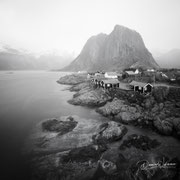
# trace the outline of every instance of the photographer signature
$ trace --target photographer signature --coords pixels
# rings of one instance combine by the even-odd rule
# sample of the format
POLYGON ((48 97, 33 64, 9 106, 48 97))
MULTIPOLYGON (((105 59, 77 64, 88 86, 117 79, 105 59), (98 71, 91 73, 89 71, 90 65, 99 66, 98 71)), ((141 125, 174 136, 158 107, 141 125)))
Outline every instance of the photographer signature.
POLYGON ((146 160, 142 160, 137 162, 137 164, 136 164, 139 168, 138 170, 144 171, 148 174, 152 176, 154 175, 152 174, 154 174, 156 170, 161 169, 169 169, 176 168, 176 163, 172 163, 165 160, 165 158, 163 158, 162 161, 159 161, 155 163, 150 163, 146 160))

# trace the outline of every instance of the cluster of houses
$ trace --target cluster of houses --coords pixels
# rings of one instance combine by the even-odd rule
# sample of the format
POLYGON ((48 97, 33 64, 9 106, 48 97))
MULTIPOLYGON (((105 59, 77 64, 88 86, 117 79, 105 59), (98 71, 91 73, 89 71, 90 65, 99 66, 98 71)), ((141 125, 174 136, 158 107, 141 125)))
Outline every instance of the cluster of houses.
MULTIPOLYGON (((126 70, 122 73, 112 72, 104 72, 88 73, 87 77, 90 81, 92 83, 97 87, 105 89, 119 88, 121 82, 118 80, 122 78, 123 74, 125 74, 131 77, 132 76, 136 76, 140 74, 141 72, 137 69, 133 70, 126 70)), ((152 91, 153 87, 153 85, 149 83, 145 83, 136 81, 131 81, 133 82, 129 83, 129 87, 130 91, 131 89, 138 92, 143 93, 149 93, 152 91)))
MULTIPOLYGON (((122 80, 125 79, 127 88, 124 88, 125 89, 133 90, 137 92, 145 94, 148 93, 152 92, 154 84, 156 80, 161 83, 162 82, 175 82, 176 78, 174 73, 163 72, 162 70, 146 69, 147 70, 129 68, 120 73, 114 72, 103 72, 99 71, 94 73, 88 73, 85 71, 80 71, 77 73, 86 73, 87 75, 87 79, 93 84, 97 87, 107 90, 114 88, 119 88, 123 89, 125 82, 122 80), (153 84, 146 82, 154 82, 153 84)), ((157 87, 157 82, 156 85, 157 87)))

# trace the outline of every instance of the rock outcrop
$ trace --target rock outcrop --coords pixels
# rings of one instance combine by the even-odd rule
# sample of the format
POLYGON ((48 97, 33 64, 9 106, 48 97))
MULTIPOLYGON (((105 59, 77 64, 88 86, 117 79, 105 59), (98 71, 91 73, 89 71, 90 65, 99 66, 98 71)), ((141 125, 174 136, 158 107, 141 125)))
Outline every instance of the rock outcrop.
POLYGON ((33 128, 31 133, 27 140, 24 149, 24 151, 27 155, 28 153, 39 154, 50 154, 50 153, 66 151, 76 147, 79 147, 86 146, 92 143, 92 136, 96 133, 97 133, 99 129, 98 126, 102 124, 103 123, 99 121, 94 119, 89 119, 81 118, 77 116, 73 115, 74 116, 63 116, 59 118, 45 120, 36 125, 37 126, 33 128))
POLYGON ((173 134, 179 137, 180 137, 180 118, 168 117, 170 118, 161 119, 160 117, 156 117, 154 121, 153 122, 154 126, 161 134, 168 135, 173 135, 173 134))
POLYGON ((107 102, 107 104, 105 106, 101 107, 96 110, 98 112, 104 116, 114 116, 121 112, 121 111, 123 105, 124 108, 128 106, 126 105, 125 105, 123 100, 120 100, 116 98, 114 98, 112 102, 107 102))
POLYGON ((131 97, 133 100, 135 96, 129 96, 128 100, 124 95, 124 101, 122 95, 120 99, 114 98, 112 102, 107 102, 104 106, 97 108, 96 111, 104 116, 123 123, 128 124, 130 123, 138 126, 151 129, 156 130, 160 133, 166 135, 170 135, 180 137, 180 116, 179 93, 179 88, 172 88, 162 87, 158 88, 160 89, 156 88, 153 96, 147 96, 141 99, 141 103, 138 104, 131 100, 131 97))
POLYGON ((70 116, 64 121, 56 119, 50 119, 42 123, 42 127, 43 131, 55 132, 59 134, 57 135, 62 135, 72 131, 76 126, 78 122, 74 120, 75 119, 71 116, 70 116))
POLYGON ((112 102, 107 102, 105 106, 98 108, 96 111, 105 116, 115 118, 115 119, 125 123, 128 123, 136 120, 141 116, 140 109, 126 104, 125 101, 114 98, 112 102))
POLYGON ((69 85, 74 85, 85 82, 87 79, 87 75, 85 74, 69 74, 71 75, 67 75, 60 78, 57 82, 57 83, 69 85))
POLYGON ((91 37, 86 43, 78 57, 68 66, 62 70, 70 71, 89 70, 87 71, 104 70, 117 70, 127 68, 135 68, 140 67, 153 68, 157 68, 159 67, 153 58, 151 54, 147 49, 144 44, 143 40, 139 33, 135 31, 122 26, 116 25, 113 31, 108 35, 104 34, 100 34, 96 36, 91 37))
POLYGON ((147 136, 139 135, 135 134, 131 134, 133 135, 128 136, 127 140, 124 140, 120 147, 120 149, 125 150, 126 148, 135 147, 138 149, 140 149, 144 151, 148 150, 152 150, 150 149, 158 147, 161 143, 159 142, 155 139, 151 140, 153 139, 151 139, 147 136))
POLYGON ((73 96, 73 98, 68 101, 70 104, 77 105, 94 106, 99 106, 104 105, 107 101, 111 100, 111 97, 101 89, 94 89, 86 88, 81 90, 73 96))
POLYGON ((112 121, 110 121, 110 122, 102 124, 101 126, 100 124, 99 130, 93 137, 94 143, 101 144, 107 144, 105 143, 116 141, 121 139, 127 132, 127 128, 123 125, 119 123, 112 121))
POLYGON ((68 154, 64 156, 62 160, 63 160, 64 164, 66 161, 66 163, 70 161, 73 162, 83 162, 92 161, 97 160, 95 161, 99 160, 102 153, 107 150, 106 146, 89 145, 87 146, 75 148, 71 150, 67 153, 68 154))
POLYGON ((117 174, 121 171, 122 171, 126 172, 124 171, 128 170, 123 167, 126 166, 128 162, 127 161, 125 157, 117 150, 119 149, 110 149, 108 150, 104 153, 103 154, 100 160, 99 161, 99 167, 101 168, 98 168, 103 170, 101 171, 105 174, 104 175, 112 177, 115 176, 117 178, 118 178, 117 174))
MULTIPOLYGON (((77 130, 79 123, 82 129, 82 119, 79 120, 77 127, 72 132, 72 134, 53 137, 52 131, 49 140, 54 144, 56 144, 56 148, 64 146, 63 140, 70 144, 69 149, 60 152, 60 150, 43 155, 46 147, 41 148, 41 156, 34 154, 34 151, 30 151, 33 155, 31 161, 30 160, 32 171, 32 179, 45 179, 50 180, 61 179, 70 180, 68 179, 77 180, 75 179, 82 180, 105 179, 109 180, 112 179, 116 180, 123 179, 133 180, 138 178, 145 179, 169 179, 169 177, 177 179, 179 170, 179 163, 178 158, 174 158, 174 156, 163 148, 168 146, 163 143, 160 143, 156 140, 143 135, 138 134, 126 135, 126 127, 117 122, 111 121, 100 125, 99 128, 96 128, 98 121, 96 122, 94 127, 89 127, 89 120, 85 119, 83 130, 82 132, 77 130), (85 139, 83 133, 87 134, 90 130, 95 135, 87 137, 92 140, 86 145, 82 143, 85 139), (148 163, 152 164, 155 163, 160 163, 158 168, 154 168, 150 175, 149 173, 148 169, 141 169, 150 167, 148 163), (173 163, 173 168, 163 168, 165 162, 169 163, 173 163), (77 139, 76 144, 72 146, 73 142, 77 139), (62 140, 57 145, 58 139, 62 140), (124 141, 121 144, 122 136, 124 141), (154 149, 158 146, 158 150, 154 149), (76 139, 72 139, 73 136, 76 139)), ((78 118, 73 116, 73 118, 78 122, 78 118)))

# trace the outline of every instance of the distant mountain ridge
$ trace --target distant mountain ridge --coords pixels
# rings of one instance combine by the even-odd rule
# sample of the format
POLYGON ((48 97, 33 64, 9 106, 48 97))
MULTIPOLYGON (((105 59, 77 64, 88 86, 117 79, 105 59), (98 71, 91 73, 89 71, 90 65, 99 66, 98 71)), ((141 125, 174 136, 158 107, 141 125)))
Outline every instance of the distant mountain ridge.
POLYGON ((135 31, 120 25, 116 25, 113 31, 108 35, 102 33, 92 37, 87 41, 78 57, 68 66, 62 69, 68 71, 74 71, 85 70, 89 71, 100 70, 120 70, 131 67, 137 68, 135 67, 153 68, 157 69, 159 66, 145 46, 141 36, 135 31))
POLYGON ((172 50, 168 52, 163 54, 160 56, 155 58, 156 60, 162 68, 179 68, 180 70, 180 49, 172 49, 172 50))
POLYGON ((4 46, 0 48, 0 70, 45 70, 58 69, 62 68, 70 63, 73 59, 74 58, 70 55, 65 57, 59 55, 51 54, 47 54, 41 55, 38 57, 37 57, 34 55, 26 52, 20 51, 16 49, 4 46))

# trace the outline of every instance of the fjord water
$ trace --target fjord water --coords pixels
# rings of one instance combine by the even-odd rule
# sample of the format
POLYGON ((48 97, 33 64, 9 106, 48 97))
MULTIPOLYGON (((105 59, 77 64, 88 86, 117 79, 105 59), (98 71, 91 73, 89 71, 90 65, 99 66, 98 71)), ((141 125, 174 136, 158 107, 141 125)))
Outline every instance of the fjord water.
MULTIPOLYGON (((56 81, 67 73, 59 72, 31 71, 13 71, 15 72, 0 71, 0 166, 0 179, 15 179, 24 180, 29 179, 30 169, 26 163, 27 157, 22 156, 22 148, 27 137, 31 131, 31 130, 36 124, 44 119, 68 115, 77 115, 80 117, 88 119, 96 119, 101 122, 105 122, 105 118, 95 112, 94 108, 88 108, 80 106, 76 106, 66 103, 72 97, 74 93, 67 90, 69 86, 58 84, 56 81)), ((170 137, 162 136, 154 132, 136 127, 128 126, 128 135, 133 133, 146 135, 153 139, 157 139, 162 145, 158 148, 158 151, 169 155, 180 157, 179 150, 180 152, 180 143, 177 139, 170 137)), ((157 149, 154 149, 155 153, 157 149)))
POLYGON ((65 75, 66 73, 61 72, 31 71, 16 71, 12 72, 2 71, 0 73, 0 157, 1 171, 0 175, 1 179, 6 179, 12 177, 14 179, 18 178, 28 179, 28 167, 24 164, 25 160, 21 157, 21 150, 26 139, 26 138, 30 132, 32 127, 40 121, 44 119, 66 115, 77 115, 81 117, 88 118, 93 118, 103 120, 103 118, 93 110, 85 107, 75 106, 68 104, 67 101, 71 98, 74 93, 67 90, 69 86, 61 85, 56 82, 60 77, 65 75))

